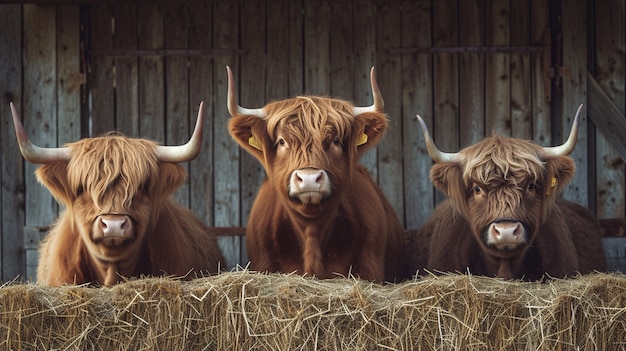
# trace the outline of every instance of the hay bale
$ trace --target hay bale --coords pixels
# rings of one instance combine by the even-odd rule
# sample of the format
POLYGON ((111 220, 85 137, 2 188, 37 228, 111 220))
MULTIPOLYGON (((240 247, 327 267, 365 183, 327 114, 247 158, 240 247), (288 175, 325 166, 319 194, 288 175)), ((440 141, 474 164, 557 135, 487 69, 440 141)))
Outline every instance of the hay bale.
POLYGON ((394 285, 384 286, 349 278, 322 280, 282 274, 260 274, 244 270, 188 281, 165 278, 138 279, 108 288, 94 288, 71 286, 56 288, 41 287, 33 284, 7 284, 0 289, 0 348, 10 350, 383 350, 626 350, 626 276, 619 274, 595 274, 567 279, 557 279, 542 283, 516 282, 464 275, 429 277, 394 285))

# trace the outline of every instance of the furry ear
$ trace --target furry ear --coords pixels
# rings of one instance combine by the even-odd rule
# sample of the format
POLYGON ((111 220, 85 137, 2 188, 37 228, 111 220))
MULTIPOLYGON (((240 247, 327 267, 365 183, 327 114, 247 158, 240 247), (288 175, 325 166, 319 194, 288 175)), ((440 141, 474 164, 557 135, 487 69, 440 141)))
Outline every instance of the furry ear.
POLYGON ((551 188, 545 190, 551 197, 558 197, 562 192, 565 187, 574 177, 576 168, 575 163, 570 156, 558 156, 560 157, 553 158, 546 161, 547 176, 547 182, 546 186, 551 188), (554 185, 553 187, 550 180, 555 179, 554 185))
POLYGON ((264 152, 267 150, 269 137, 266 131, 265 120, 257 116, 249 115, 240 115, 231 118, 229 122, 229 133, 237 143, 249 153, 258 159, 264 165, 264 152))
POLYGON ((357 148, 358 157, 360 157, 367 151, 379 143, 383 136, 388 123, 387 117, 382 113, 370 113, 368 112, 355 116, 356 123, 355 127, 356 134, 353 135, 351 142, 354 142, 357 148))
POLYGON ((159 173, 156 179, 150 181, 151 194, 161 194, 163 198, 167 197, 179 188, 180 188, 187 178, 187 174, 184 168, 178 164, 170 163, 159 163, 159 173))
POLYGON ((431 167, 430 174, 431 180, 435 186, 437 188, 447 195, 451 202, 454 208, 462 213, 465 213, 466 199, 467 190, 463 180, 461 167, 459 165, 451 163, 436 163, 431 167))
POLYGON ((67 175, 67 170, 68 162, 51 162, 53 163, 44 164, 35 171, 35 174, 39 182, 48 189, 53 196, 58 202, 67 206, 71 205, 76 196, 75 191, 70 188, 67 175))

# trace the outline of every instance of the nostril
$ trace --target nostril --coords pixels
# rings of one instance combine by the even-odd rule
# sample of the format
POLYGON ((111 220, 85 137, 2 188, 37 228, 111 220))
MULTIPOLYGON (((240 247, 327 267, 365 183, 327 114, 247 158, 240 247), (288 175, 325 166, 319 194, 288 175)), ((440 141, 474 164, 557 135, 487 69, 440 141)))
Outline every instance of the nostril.
POLYGON ((322 183, 324 179, 324 175, 321 171, 316 179, 316 183, 322 183))
POLYGON ((514 230, 513 235, 516 237, 520 236, 523 232, 523 229, 521 224, 519 223, 518 222, 514 230))

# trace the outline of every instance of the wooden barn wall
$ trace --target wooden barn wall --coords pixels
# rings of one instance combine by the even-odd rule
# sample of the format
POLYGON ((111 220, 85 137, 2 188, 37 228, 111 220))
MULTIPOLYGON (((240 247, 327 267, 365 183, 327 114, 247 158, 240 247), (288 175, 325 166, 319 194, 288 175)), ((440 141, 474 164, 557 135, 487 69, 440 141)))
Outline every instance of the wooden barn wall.
MULTIPOLYGON (((8 103, 14 101, 29 135, 37 145, 55 146, 114 129, 171 145, 185 143, 194 126, 199 103, 205 101, 206 121, 202 152, 197 159, 185 164, 190 178, 175 196, 212 227, 245 226, 256 191, 264 178, 264 169, 231 139, 226 128, 229 116, 226 106, 226 65, 232 66, 237 83, 240 104, 257 108, 272 100, 303 94, 326 94, 354 101, 358 105, 370 105, 369 70, 374 65, 390 122, 384 140, 362 160, 383 189, 407 229, 420 228, 443 195, 434 190, 428 176, 431 164, 415 117, 418 113, 426 120, 439 147, 445 151, 455 151, 494 132, 534 140, 545 146, 561 143, 567 135, 578 105, 587 103, 589 80, 596 82, 624 115, 624 0, 579 0, 557 1, 532 0, 342 1, 247 0, 194 2, 177 5, 78 4, 62 5, 0 5, 0 85, 2 92, 0 133, 2 146, 0 198, 2 202, 1 263, 3 281, 18 276, 34 279, 37 245, 44 232, 36 229, 52 224, 61 209, 46 189, 37 184, 33 172, 37 166, 23 160, 17 148, 8 103)), ((602 218, 624 218, 624 160, 595 128, 585 108, 578 144, 573 154, 579 170, 564 196, 591 208, 602 218)), ((219 243, 229 259, 228 266, 246 262, 244 237, 222 236, 219 243)))

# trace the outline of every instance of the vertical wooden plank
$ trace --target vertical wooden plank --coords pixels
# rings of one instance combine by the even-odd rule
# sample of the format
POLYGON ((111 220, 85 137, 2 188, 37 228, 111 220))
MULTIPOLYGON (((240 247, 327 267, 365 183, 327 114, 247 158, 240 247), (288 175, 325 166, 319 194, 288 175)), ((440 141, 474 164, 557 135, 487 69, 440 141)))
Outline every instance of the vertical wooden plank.
MULTIPOLYGON (((168 145, 180 145, 187 142, 195 125, 195 119, 190 117, 189 91, 188 56, 166 56, 164 60, 165 88, 165 138, 163 142, 168 145)), ((165 48, 170 49, 186 49, 188 42, 188 26, 189 22, 187 10, 187 6, 178 4, 167 4, 164 9, 164 20, 165 48)), ((175 199, 185 206, 189 206, 189 180, 173 195, 175 199)), ((189 171, 189 162, 180 165, 189 171)))
MULTIPOLYGON (((56 96, 57 94, 56 55, 49 55, 56 51, 56 7, 52 5, 24 5, 24 40, 24 105, 21 113, 27 133, 36 145, 47 147, 58 147, 57 104, 56 96)), ((49 225, 54 222, 57 216, 58 208, 57 204, 48 190, 37 183, 34 172, 39 166, 26 161, 25 168, 26 208, 26 218, 25 225, 30 226, 49 225)))
MULTIPOLYGON (((113 116, 115 103, 114 99, 113 74, 113 58, 106 56, 95 56, 90 58, 90 69, 88 77, 88 82, 90 89, 92 103, 90 136, 97 136, 103 133, 114 129, 115 125, 113 116)), ((91 5, 89 14, 90 33, 90 50, 112 50, 112 13, 110 5, 91 5)))
MULTIPOLYGON (((266 75, 265 49, 268 41, 273 41, 275 36, 269 37, 266 31, 266 15, 271 16, 266 11, 266 0, 249 0, 242 3, 241 8, 241 18, 247 19, 241 29, 241 47, 244 53, 241 57, 241 77, 239 86, 241 103, 247 106, 260 107, 266 104, 265 86, 274 84, 274 79, 268 79, 266 75)), ((239 147, 241 167, 240 165, 241 222, 239 226, 246 226, 252 206, 259 188, 265 179, 265 172, 258 160, 239 147)), ((241 254, 237 262, 245 266, 248 261, 245 244, 245 238, 242 238, 240 249, 241 254)), ((277 22, 281 23, 281 19, 271 18, 277 22)), ((272 33, 280 37, 285 35, 272 33)))
MULTIPOLYGON (((57 75, 58 141, 59 145, 79 140, 81 136, 81 85, 83 81, 80 71, 80 14, 78 5, 58 5, 56 12, 56 25, 57 41, 56 45, 57 65, 57 75)), ((38 253, 36 249, 31 251, 29 256, 34 256, 26 261, 30 276, 36 279, 36 264, 38 260, 38 253)))
MULTIPOLYGON (((214 91, 214 67, 212 57, 208 56, 190 56, 189 61, 189 92, 190 114, 192 121, 197 115, 200 102, 204 100, 205 108, 205 121, 201 152, 196 159, 190 162, 189 166, 190 172, 189 179, 191 208, 198 217, 208 225, 214 225, 213 208, 214 200, 213 183, 214 179, 213 152, 213 126, 215 119, 228 119, 228 114, 220 115, 215 114, 215 105, 226 104, 224 100, 220 101, 213 99, 214 91)), ((211 49, 213 41, 212 21, 206 20, 213 17, 212 13, 212 3, 191 3, 189 7, 189 49, 211 49)), ((215 68, 225 70, 224 66, 215 68)))
POLYGON ((304 56, 305 74, 304 78, 305 88, 304 93, 314 95, 325 95, 330 93, 330 44, 330 7, 329 0, 321 0, 317 1, 304 1, 304 14, 305 18, 304 29, 304 56))
POLYGON ((332 28, 332 33, 329 37, 330 75, 330 85, 329 94, 334 97, 354 102, 355 97, 354 92, 354 67, 353 50, 347 49, 353 47, 352 36, 352 2, 348 1, 334 1, 329 4, 330 16, 330 28, 332 28))
POLYGON ((0 183, 0 215, 1 281, 7 281, 19 276, 24 277, 24 253, 22 249, 23 241, 24 213, 24 186, 23 159, 18 148, 9 106, 10 101, 14 103, 19 111, 23 111, 22 98, 22 5, 1 5, 0 10, 0 46, 3 50, 0 67, 0 91, 2 95, 0 109, 0 183))
MULTIPOLYGON (((569 0, 562 2, 563 66, 570 68, 570 73, 563 78, 563 92, 561 124, 561 130, 564 135, 552 142, 557 144, 561 143, 566 139, 576 112, 580 104, 586 105, 587 87, 587 35, 586 0, 569 0)), ((574 178, 564 191, 563 196, 568 199, 588 207, 588 176, 587 157, 588 153, 587 120, 587 112, 585 108, 582 113, 576 148, 570 155, 574 160, 578 168, 574 178)))
MULTIPOLYGON (((486 97, 485 101, 486 119, 486 134, 491 135, 493 131, 506 136, 511 136, 510 93, 510 54, 506 53, 493 53, 486 56, 486 97)), ((510 18, 509 0, 487 0, 486 17, 486 46, 509 46, 510 38, 509 22, 510 18)))
MULTIPOLYGON (((377 59, 377 76, 380 89, 385 101, 385 110, 389 117, 389 123, 384 137, 378 148, 378 158, 379 176, 381 180, 380 186, 402 223, 404 223, 404 215, 403 206, 404 202, 402 173, 403 156, 402 149, 402 115, 401 111, 402 93, 402 81, 401 60, 399 56, 384 52, 380 50, 377 59)), ((377 1, 378 9, 376 19, 377 40, 375 45, 379 48, 401 47, 401 27, 397 25, 401 20, 401 12, 400 1, 377 1)))
MULTIPOLYGON (((431 129, 433 124, 432 101, 432 70, 431 55, 422 53, 402 56, 402 105, 404 164, 403 170, 404 184, 404 205, 405 229, 419 229, 431 215, 433 207, 434 189, 429 177, 429 173, 432 162, 426 150, 423 135, 421 129, 416 121, 415 115, 419 114, 431 129)), ((407 47, 431 47, 431 5, 429 0, 414 1, 408 0, 402 2, 402 46, 407 47)))
MULTIPOLYGON (((139 79, 138 60, 137 56, 128 55, 130 56, 117 56, 112 58, 115 69, 115 108, 114 115, 107 117, 115 120, 115 129, 129 136, 139 137, 139 79)), ((112 47, 117 50, 126 50, 130 51, 138 49, 137 5, 130 5, 126 4, 120 5, 115 4, 112 9, 112 14, 114 18, 114 29, 112 47)))
MULTIPOLYGON (((290 67, 298 66, 301 73, 302 69, 301 55, 302 47, 301 37, 297 36, 302 33, 302 27, 293 24, 302 24, 302 13, 299 18, 291 18, 290 13, 292 7, 300 8, 301 4, 297 1, 283 0, 278 1, 267 1, 266 6, 266 14, 267 18, 265 34, 266 38, 264 42, 267 48, 265 54, 267 58, 265 85, 265 98, 255 107, 260 107, 271 101, 289 97, 292 81, 298 81, 301 86, 301 76, 296 76, 292 75, 290 67)), ((302 89, 298 87, 297 94, 301 93, 302 89)), ((242 67, 242 73, 245 73, 246 67, 242 67)), ((259 84, 256 88, 261 89, 259 84)), ((241 64, 245 66, 243 60, 241 64)))
MULTIPOLYGON (((240 218, 240 190, 239 185, 240 181, 239 172, 240 165, 239 154, 239 147, 232 139, 228 133, 227 123, 229 114, 226 107, 227 83, 225 65, 233 65, 237 59, 235 55, 223 55, 215 58, 216 67, 214 96, 216 103, 214 107, 215 118, 214 125, 214 163, 219 166, 219 171, 214 174, 214 210, 216 226, 237 226, 241 223, 240 218)), ((236 49, 239 45, 239 12, 238 3, 232 2, 214 2, 213 24, 214 46, 218 49, 236 49)), ((230 268, 236 265, 240 254, 241 241, 239 237, 220 237, 219 243, 226 260, 226 267, 230 268)))
MULTIPOLYGON (((376 2, 367 0, 354 0, 353 5, 352 19, 353 25, 352 37, 354 52, 354 67, 352 80, 354 87, 354 102, 359 106, 365 106, 370 105, 373 101, 370 83, 370 68, 376 64, 376 28, 375 24, 376 2)), ((368 152, 361 157, 361 163, 368 169, 374 180, 378 182, 378 174, 377 161, 378 147, 368 150, 368 152)), ((375 67, 379 76, 380 67, 375 67)), ((385 100, 385 91, 381 92, 385 100)))
MULTIPOLYGON (((56 6, 38 5, 24 5, 24 32, 29 34, 24 36, 24 107, 21 113, 26 131, 35 144, 46 147, 57 147, 57 109, 56 96, 57 90, 56 63, 56 55, 48 54, 56 51, 56 6)), ((28 162, 26 162, 26 225, 49 225, 56 219, 57 207, 48 190, 38 185, 33 173, 38 166, 28 162)))
POLYGON ((626 273, 626 240, 622 237, 606 237, 602 239, 603 248, 605 253, 607 264, 607 270, 610 272, 617 272, 626 273))
MULTIPOLYGON (((551 62, 545 62, 544 58, 549 60, 549 56, 544 51, 544 55, 535 55, 531 56, 532 68, 532 112, 533 140, 543 146, 551 146, 551 128, 550 105, 546 94, 551 88, 549 85, 545 87, 544 68, 549 66, 551 62)), ((531 0, 531 45, 543 46, 545 50, 550 50, 549 8, 547 1, 541 0, 531 0)))
MULTIPOLYGON (((140 136, 162 142, 165 140, 164 123, 165 108, 164 103, 165 99, 164 92, 164 70, 163 57, 156 55, 147 55, 139 58, 139 126, 140 136)), ((138 9, 139 41, 139 49, 164 49, 164 28, 162 7, 159 5, 140 5, 138 9)))
POLYGON ((305 52, 303 40, 305 31, 305 13, 303 0, 293 0, 288 2, 288 27, 289 31, 288 36, 288 55, 289 59, 287 64, 289 88, 288 93, 291 96, 298 94, 302 94, 305 90, 305 84, 304 80, 305 76, 305 52))
MULTIPOLYGON (((468 52, 459 54, 459 101, 460 105, 459 122, 459 147, 464 147, 475 143, 483 139, 485 135, 485 109, 484 105, 485 97, 485 54, 477 52, 468 52)), ((484 0, 475 0, 473 1, 459 1, 459 8, 459 27, 459 42, 461 46, 484 46, 484 36, 485 4, 484 0)))
MULTIPOLYGON (((459 88, 458 54, 444 53, 433 54, 434 108, 434 120, 431 128, 434 140, 442 151, 455 152, 459 150, 459 98, 458 94, 459 88)), ((449 47, 458 45, 458 26, 456 1, 450 0, 433 2, 433 46, 449 47)), ((436 192, 436 202, 441 202, 444 198, 441 192, 436 192)))
POLYGON ((60 146, 69 142, 78 141, 81 137, 81 121, 80 100, 81 96, 80 92, 81 86, 84 83, 81 75, 80 58, 80 15, 78 5, 59 5, 57 9, 57 45, 56 49, 57 57, 58 83, 57 101, 58 107, 58 138, 60 146))
MULTIPOLYGON (((625 82, 625 70, 626 60, 624 54, 626 50, 625 28, 626 22, 624 0, 610 0, 606 1, 595 2, 595 12, 596 20, 595 37, 596 57, 595 78, 602 89, 624 115, 626 105, 626 97, 624 88, 625 82)), ((624 174, 626 170, 624 162, 603 135, 597 130, 596 135, 596 190, 597 216, 601 218, 619 218, 624 217, 626 210, 624 195, 626 187, 624 174)), ((589 168, 593 168, 590 163, 589 168)))
MULTIPOLYGON (((531 62, 529 53, 515 53, 510 55, 511 96, 510 99, 511 135, 517 138, 528 139, 532 139, 531 98, 531 73, 530 66, 531 62)), ((528 1, 510 1, 510 44, 513 46, 528 46, 530 41, 529 35, 530 31, 530 10, 528 1)))

